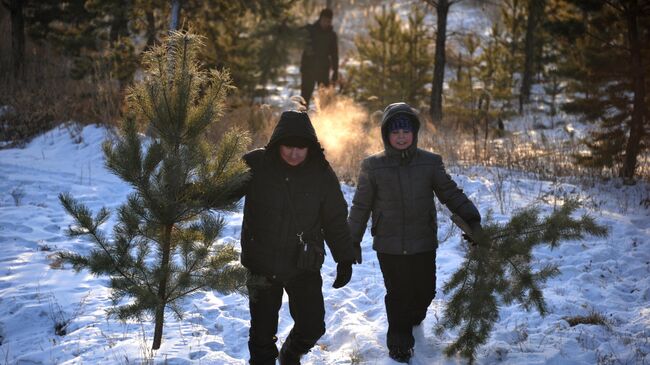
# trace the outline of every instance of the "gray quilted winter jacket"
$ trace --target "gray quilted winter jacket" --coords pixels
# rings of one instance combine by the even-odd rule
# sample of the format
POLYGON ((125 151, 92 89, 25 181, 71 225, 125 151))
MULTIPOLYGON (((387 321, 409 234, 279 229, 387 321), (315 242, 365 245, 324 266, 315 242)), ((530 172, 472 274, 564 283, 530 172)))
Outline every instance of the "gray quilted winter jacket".
POLYGON ((353 242, 360 242, 363 237, 369 217, 372 216, 371 232, 374 238, 373 248, 380 253, 409 255, 437 249, 437 225, 434 195, 453 212, 457 214, 470 224, 480 223, 481 218, 477 209, 446 172, 441 156, 417 148, 417 135, 420 125, 419 119, 410 106, 404 103, 390 104, 385 110, 382 119, 381 129, 385 150, 370 156, 363 160, 356 190, 348 220, 353 242), (394 149, 390 144, 388 138, 388 121, 394 116, 401 113, 409 115, 414 125, 414 142, 407 150, 401 151, 394 149))

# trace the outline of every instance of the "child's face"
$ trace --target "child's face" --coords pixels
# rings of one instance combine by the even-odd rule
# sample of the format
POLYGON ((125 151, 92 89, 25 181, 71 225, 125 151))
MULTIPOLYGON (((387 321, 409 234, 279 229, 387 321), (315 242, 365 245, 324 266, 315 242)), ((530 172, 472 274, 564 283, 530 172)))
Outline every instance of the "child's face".
POLYGON ((413 132, 409 130, 398 129, 393 131, 389 133, 389 139, 390 145, 394 148, 398 150, 402 150, 406 149, 412 145, 413 141, 413 132))
POLYGON ((283 145, 280 145, 280 154, 282 158, 285 162, 291 166, 297 166, 303 162, 304 162, 307 156, 308 152, 308 147, 303 148, 283 145))

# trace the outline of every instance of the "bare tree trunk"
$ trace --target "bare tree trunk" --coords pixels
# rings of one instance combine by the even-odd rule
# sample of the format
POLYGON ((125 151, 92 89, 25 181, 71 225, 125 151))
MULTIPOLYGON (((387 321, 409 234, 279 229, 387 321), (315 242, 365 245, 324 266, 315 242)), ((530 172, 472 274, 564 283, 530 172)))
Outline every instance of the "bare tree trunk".
POLYGON ((442 109, 442 98, 444 77, 446 58, 445 50, 446 44, 446 38, 447 18, 450 5, 449 0, 439 0, 436 7, 437 17, 437 24, 436 43, 431 97, 430 104, 430 113, 433 123, 440 123, 443 116, 442 109))
POLYGON ((129 8, 131 5, 128 0, 121 2, 120 6, 118 6, 113 10, 112 19, 110 30, 110 38, 111 44, 115 42, 121 37, 128 36, 128 16, 129 8))
POLYGON ((631 116, 629 136, 625 151, 625 158, 622 172, 622 176, 627 182, 632 183, 637 163, 637 158, 640 151, 640 142, 643 136, 646 113, 645 110, 645 78, 638 29, 638 20, 639 8, 637 0, 630 0, 629 4, 625 9, 624 17, 626 17, 628 30, 628 38, 631 54, 631 72, 630 76, 632 80, 634 93, 632 117, 631 116))
POLYGON ((9 6, 11 18, 12 48, 12 64, 14 77, 18 78, 22 75, 24 64, 25 44, 24 25, 23 4, 23 0, 10 0, 9 6))
POLYGON ((171 0, 171 4, 172 6, 171 10, 170 23, 169 28, 170 32, 178 30, 179 26, 180 13, 181 7, 181 0, 171 0))
POLYGON ((326 0, 326 8, 331 9, 333 9, 333 0, 326 0))
POLYGON ((145 14, 147 23, 146 34, 147 41, 146 48, 149 49, 153 47, 155 43, 156 39, 156 34, 155 17, 153 9, 148 9, 145 14))
POLYGON ((543 16, 545 4, 545 0, 529 0, 527 24, 525 38, 525 60, 522 81, 519 98, 519 112, 523 114, 523 105, 529 103, 535 54, 537 26, 543 16))
POLYGON ((158 287, 158 305, 155 314, 155 325, 152 349, 156 350, 159 349, 162 341, 163 328, 164 322, 164 315, 167 299, 167 283, 169 275, 169 263, 171 255, 171 234, 173 226, 171 225, 165 227, 163 238, 163 242, 161 262, 161 276, 158 287))

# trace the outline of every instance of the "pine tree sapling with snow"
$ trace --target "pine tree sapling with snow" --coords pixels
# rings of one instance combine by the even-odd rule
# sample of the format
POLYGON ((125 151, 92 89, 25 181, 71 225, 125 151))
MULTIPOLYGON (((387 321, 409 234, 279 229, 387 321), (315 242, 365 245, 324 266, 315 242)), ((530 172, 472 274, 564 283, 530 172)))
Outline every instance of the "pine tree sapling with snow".
POLYGON ((445 294, 452 294, 447 304, 443 319, 436 330, 439 335, 446 329, 460 328, 459 335, 455 342, 448 346, 444 352, 449 356, 459 353, 473 363, 477 348, 488 340, 491 331, 499 316, 499 305, 518 302, 527 310, 534 308, 542 315, 547 314, 547 308, 541 287, 548 279, 559 274, 558 268, 553 265, 546 265, 535 271, 531 262, 533 257, 532 250, 536 247, 544 245, 555 248, 564 240, 582 239, 586 234, 602 237, 607 235, 607 229, 596 224, 592 217, 585 215, 578 219, 570 217, 580 205, 575 201, 570 199, 544 219, 540 219, 538 207, 528 208, 516 213, 506 225, 489 222, 483 226, 483 234, 476 247, 468 250, 461 268, 453 274, 443 288, 445 294))
POLYGON ((98 228, 109 218, 109 211, 103 207, 93 218, 90 210, 67 194, 60 194, 60 202, 77 223, 67 231, 70 236, 87 236, 96 244, 89 254, 62 253, 61 257, 72 265, 75 270, 87 269, 95 275, 109 275, 114 306, 108 313, 122 320, 154 316, 155 325, 152 349, 160 349, 165 311, 172 310, 179 318, 183 315, 180 300, 197 290, 212 289, 225 293, 243 290, 248 271, 233 261, 238 259, 238 252, 231 246, 215 246, 214 242, 224 227, 224 220, 212 214, 211 209, 226 211, 236 209, 235 193, 249 176, 241 157, 248 144, 248 136, 240 131, 230 131, 216 144, 209 143, 205 136, 206 128, 219 119, 223 112, 226 93, 232 88, 228 73, 204 70, 195 58, 202 44, 199 36, 186 32, 173 32, 162 45, 146 53, 144 58, 145 78, 128 91, 128 108, 130 115, 121 126, 121 132, 116 142, 105 141, 104 150, 107 168, 133 187, 133 192, 118 210, 118 219, 110 238, 98 228), (149 131, 153 136, 147 144, 142 141, 137 126, 149 131), (126 305, 121 299, 131 299, 126 305))

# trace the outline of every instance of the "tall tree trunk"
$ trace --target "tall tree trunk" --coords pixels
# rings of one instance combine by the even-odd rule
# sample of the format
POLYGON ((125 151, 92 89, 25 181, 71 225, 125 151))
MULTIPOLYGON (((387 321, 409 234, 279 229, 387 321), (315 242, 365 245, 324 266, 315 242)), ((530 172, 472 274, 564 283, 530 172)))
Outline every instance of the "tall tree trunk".
POLYGON ((14 77, 18 78, 22 76, 24 64, 25 44, 24 25, 23 4, 23 0, 10 0, 9 6, 10 10, 11 20, 12 46, 12 64, 14 77))
POLYGON ((447 18, 450 5, 449 0, 439 0, 436 7, 437 17, 437 26, 436 43, 433 75, 432 90, 430 104, 430 113, 433 123, 439 123, 442 119, 443 115, 442 110, 442 98, 444 77, 446 57, 445 51, 446 43, 446 38, 447 18))
POLYGON ((167 298, 167 285, 169 274, 169 263, 171 255, 171 234, 173 226, 171 225, 166 227, 163 235, 161 265, 161 275, 158 287, 158 305, 155 314, 155 325, 152 349, 156 350, 159 349, 162 341, 163 328, 164 322, 164 314, 167 298))
POLYGON ((154 45, 156 40, 156 33, 155 18, 154 14, 153 9, 148 9, 145 14, 147 23, 146 34, 147 41, 146 46, 147 49, 151 49, 154 45))
POLYGON ((178 30, 179 26, 180 13, 181 7, 181 0, 171 0, 171 4, 172 6, 171 10, 170 23, 169 28, 170 32, 178 30))
POLYGON ((120 37, 124 37, 128 35, 128 15, 130 4, 128 0, 123 0, 120 5, 113 10, 112 17, 110 32, 110 39, 111 43, 115 43, 120 37))
POLYGON ((333 9, 333 0, 326 0, 326 8, 333 9))
POLYGON ((525 60, 522 81, 519 98, 519 112, 523 114, 523 105, 528 103, 530 99, 530 94, 532 82, 532 78, 535 55, 537 25, 544 14, 545 0, 529 0, 528 7, 528 15, 525 39, 525 60))
POLYGON ((633 83, 633 90, 634 92, 632 116, 630 122, 630 130, 625 152, 625 158, 622 173, 622 177, 628 182, 632 183, 637 163, 637 157, 640 151, 640 142, 642 139, 644 131, 644 120, 646 116, 645 107, 645 72, 643 65, 640 40, 638 30, 638 17, 639 11, 638 0, 630 0, 629 4, 625 9, 625 16, 627 21, 629 46, 630 48, 631 60, 630 76, 633 83))

